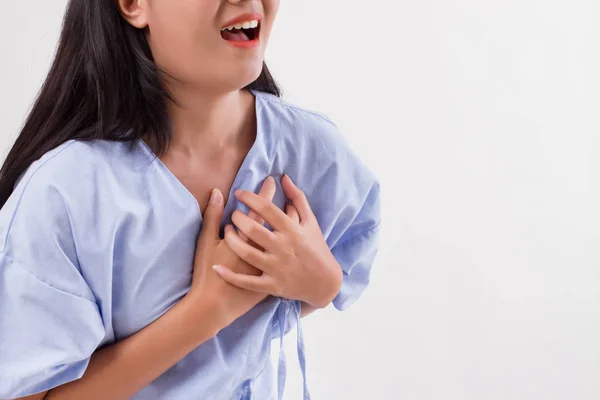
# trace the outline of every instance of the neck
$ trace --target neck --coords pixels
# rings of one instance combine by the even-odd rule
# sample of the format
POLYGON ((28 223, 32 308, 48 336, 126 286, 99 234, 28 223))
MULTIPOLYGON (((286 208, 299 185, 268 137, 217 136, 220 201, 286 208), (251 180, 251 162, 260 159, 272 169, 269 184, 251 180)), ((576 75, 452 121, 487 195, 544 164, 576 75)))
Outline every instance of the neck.
POLYGON ((245 90, 217 94, 204 91, 169 88, 177 104, 169 102, 167 108, 171 124, 172 143, 170 149, 188 154, 211 153, 220 152, 225 149, 246 141, 248 137, 253 135, 254 129, 254 99, 252 94, 245 90))

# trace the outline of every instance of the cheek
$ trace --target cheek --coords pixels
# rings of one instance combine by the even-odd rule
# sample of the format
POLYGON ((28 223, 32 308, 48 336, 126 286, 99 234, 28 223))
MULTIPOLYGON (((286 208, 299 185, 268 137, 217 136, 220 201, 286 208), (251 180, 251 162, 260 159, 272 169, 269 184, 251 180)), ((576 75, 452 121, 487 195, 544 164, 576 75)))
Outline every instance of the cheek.
POLYGON ((208 56, 214 48, 216 39, 212 20, 208 18, 206 13, 200 13, 192 7, 177 7, 171 6, 155 7, 148 19, 148 41, 154 58, 157 65, 173 75, 180 74, 183 67, 192 63, 194 59, 208 56))
POLYGON ((268 23, 267 24, 266 29, 264 33, 268 39, 268 37, 271 33, 272 27, 277 15, 280 3, 279 0, 264 0, 263 3, 265 12, 265 16, 268 23))
POLYGON ((151 13, 148 18, 148 40, 156 65, 168 74, 181 82, 205 85, 217 85, 222 88, 234 89, 243 87, 255 80, 261 72, 266 44, 279 3, 279 1, 264 0, 266 25, 265 42, 258 48, 244 52, 233 48, 223 40, 216 22, 222 5, 221 0, 155 0, 151 13))
POLYGON ((266 0, 263 2, 266 10, 274 15, 277 13, 279 8, 280 2, 279 0, 266 0))

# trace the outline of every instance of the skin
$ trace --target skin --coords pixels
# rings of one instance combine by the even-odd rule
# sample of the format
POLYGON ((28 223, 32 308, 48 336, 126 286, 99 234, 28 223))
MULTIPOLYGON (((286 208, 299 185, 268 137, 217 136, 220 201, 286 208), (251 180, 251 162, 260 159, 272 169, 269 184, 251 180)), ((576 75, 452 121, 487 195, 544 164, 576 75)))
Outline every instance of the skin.
POLYGON ((297 188, 288 176, 284 175, 281 183, 287 197, 291 202, 287 208, 287 215, 265 198, 244 190, 238 190, 235 194, 238 199, 263 218, 274 228, 273 233, 250 217, 241 212, 236 211, 232 216, 232 221, 247 237, 259 246, 262 250, 253 247, 239 237, 231 226, 226 227, 225 238, 232 251, 245 261, 261 270, 260 276, 237 273, 224 266, 218 266, 217 271, 226 281, 238 287, 249 290, 301 301, 315 309, 326 307, 336 295, 341 285, 342 277, 341 268, 331 253, 322 235, 317 221, 303 192, 297 188))
POLYGON ((236 212, 232 219, 238 230, 228 228, 224 239, 219 238, 218 229, 225 202, 238 169, 254 141, 256 134, 253 95, 241 89, 257 78, 261 71, 265 50, 280 0, 117 0, 123 18, 133 26, 145 30, 156 63, 166 74, 164 83, 180 105, 167 104, 172 126, 173 143, 160 159, 196 198, 205 218, 197 244, 191 289, 183 299, 157 320, 130 337, 95 352, 83 377, 48 392, 22 398, 31 400, 50 399, 127 399, 149 384, 197 347, 210 339, 269 295, 302 301, 302 317, 328 305, 341 288, 342 277, 341 268, 330 253, 305 196, 289 178, 283 177, 282 184, 289 203, 284 212, 272 204, 276 186, 273 178, 267 178, 259 194, 242 191, 235 196, 252 210, 248 215, 236 212), (233 18, 248 11, 263 14, 259 46, 251 49, 240 49, 232 46, 220 37, 220 29, 233 18), (265 219, 274 229, 273 233, 264 228, 265 219))

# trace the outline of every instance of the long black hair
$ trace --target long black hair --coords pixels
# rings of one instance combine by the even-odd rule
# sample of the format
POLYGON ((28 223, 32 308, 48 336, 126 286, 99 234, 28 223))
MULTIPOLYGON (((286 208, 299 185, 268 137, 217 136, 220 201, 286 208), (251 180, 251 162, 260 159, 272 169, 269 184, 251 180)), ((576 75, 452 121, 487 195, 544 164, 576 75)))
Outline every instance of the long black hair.
MULTIPOLYGON (((121 15, 114 0, 70 0, 64 17, 61 35, 55 57, 46 79, 23 126, 0 171, 0 208, 2 208, 13 191, 16 181, 29 166, 47 152, 72 139, 87 141, 99 139, 113 141, 133 141, 143 137, 148 139, 158 156, 167 149, 171 139, 166 108, 166 101, 175 101, 161 84, 161 74, 154 62, 144 31, 131 26, 121 15)), ((260 77, 247 88, 280 96, 280 90, 264 63, 260 77)))

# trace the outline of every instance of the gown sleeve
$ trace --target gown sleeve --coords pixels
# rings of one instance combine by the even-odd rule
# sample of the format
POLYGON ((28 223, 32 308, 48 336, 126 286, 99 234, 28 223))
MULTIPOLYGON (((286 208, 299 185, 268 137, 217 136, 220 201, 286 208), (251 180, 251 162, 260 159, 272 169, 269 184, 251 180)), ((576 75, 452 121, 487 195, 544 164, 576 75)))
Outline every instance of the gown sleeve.
POLYGON ((380 200, 380 182, 372 171, 360 158, 336 125, 324 115, 307 117, 303 126, 304 134, 296 136, 309 138, 304 142, 290 146, 298 150, 290 153, 293 174, 292 179, 300 182, 299 188, 305 189, 307 197, 328 245, 343 271, 343 284, 341 290, 332 302, 338 310, 345 310, 355 303, 369 284, 372 267, 378 251, 381 219, 380 200))
POLYGON ((60 189, 47 182, 50 174, 26 176, 18 184, 10 198, 0 211, 0 398, 7 399, 22 397, 48 390, 80 378, 86 370, 90 357, 106 335, 99 308, 92 292, 82 275, 78 262, 71 221, 60 189))
POLYGON ((375 183, 368 194, 365 202, 344 232, 331 248, 332 253, 342 268, 343 274, 343 283, 340 291, 333 301, 335 308, 342 311, 347 309, 356 302, 369 284, 372 266, 378 253, 380 232, 379 184, 375 183))

